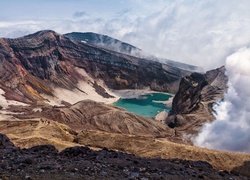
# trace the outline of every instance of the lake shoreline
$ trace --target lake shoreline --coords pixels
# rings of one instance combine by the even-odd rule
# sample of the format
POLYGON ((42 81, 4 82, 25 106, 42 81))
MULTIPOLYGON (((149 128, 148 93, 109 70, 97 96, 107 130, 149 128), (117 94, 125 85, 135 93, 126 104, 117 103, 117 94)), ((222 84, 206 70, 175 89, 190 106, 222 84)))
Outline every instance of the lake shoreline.
POLYGON ((108 90, 113 94, 121 98, 127 99, 132 98, 137 98, 141 96, 142 95, 153 93, 159 93, 168 95, 173 96, 175 95, 173 94, 164 92, 154 91, 153 91, 148 88, 149 89, 133 89, 117 90, 108 90))

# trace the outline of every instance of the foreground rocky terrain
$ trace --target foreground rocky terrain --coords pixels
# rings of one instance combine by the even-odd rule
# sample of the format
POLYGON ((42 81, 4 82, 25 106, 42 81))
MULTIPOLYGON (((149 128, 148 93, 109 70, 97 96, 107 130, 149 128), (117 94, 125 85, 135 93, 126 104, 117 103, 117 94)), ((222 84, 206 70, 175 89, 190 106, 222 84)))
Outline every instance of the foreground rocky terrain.
POLYGON ((176 159, 172 159, 166 160, 158 158, 149 159, 145 158, 141 158, 136 156, 116 151, 109 150, 105 148, 100 150, 93 150, 87 147, 81 146, 77 146, 65 149, 60 152, 52 145, 42 145, 29 148, 21 149, 14 146, 5 135, 0 134, 0 151, 1 155, 0 160, 0 178, 4 180, 7 179, 84 179, 141 179, 145 180, 150 179, 247 179, 247 177, 226 171, 220 171, 213 168, 209 163, 201 161, 192 161, 176 159))
POLYGON ((175 159, 195 161, 204 161, 210 163, 215 169, 229 171, 227 172, 232 172, 250 177, 249 168, 250 155, 215 151, 187 145, 174 143, 169 141, 168 138, 160 138, 134 135, 118 133, 113 133, 95 130, 89 130, 75 131, 68 126, 57 122, 51 121, 48 125, 48 122, 41 121, 41 119, 25 119, 27 120, 22 120, 0 121, 0 131, 8 136, 14 144, 16 146, 22 148, 31 148, 35 146, 51 144, 60 151, 62 151, 66 148, 77 146, 88 146, 93 149, 98 149, 107 148, 111 150, 133 154, 139 157, 148 158, 153 159, 151 158, 171 159, 175 159))

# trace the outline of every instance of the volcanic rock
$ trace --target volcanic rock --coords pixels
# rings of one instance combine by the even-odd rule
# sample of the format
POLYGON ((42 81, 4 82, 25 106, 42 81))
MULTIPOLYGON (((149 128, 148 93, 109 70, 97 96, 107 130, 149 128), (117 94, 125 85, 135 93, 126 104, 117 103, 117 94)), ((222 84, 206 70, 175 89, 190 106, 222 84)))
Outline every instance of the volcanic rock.
POLYGON ((7 152, 5 151, 1 152, 0 161, 0 178, 3 179, 197 179, 201 178, 210 179, 247 179, 247 177, 225 171, 220 171, 213 168, 209 163, 201 161, 194 161, 175 159, 170 159, 166 160, 158 158, 151 159, 138 157, 133 155, 111 150, 104 148, 98 151, 85 147, 74 147, 68 148, 59 153, 58 153, 52 145, 45 145, 41 146, 37 146, 32 148, 20 149, 7 152))
POLYGON ((2 134, 0 134, 0 149, 6 149, 14 147, 14 145, 6 135, 2 134))
POLYGON ((213 104, 223 99, 225 93, 227 89, 227 77, 225 74, 225 67, 220 68, 209 71, 204 74, 194 73, 189 76, 182 78, 179 89, 175 96, 173 100, 172 107, 166 122, 172 128, 176 127, 178 131, 193 134, 197 133, 199 129, 205 122, 214 120, 213 111, 213 104))
POLYGON ((165 123, 166 118, 168 117, 168 113, 166 111, 162 111, 160 112, 156 115, 154 119, 163 123, 165 123))

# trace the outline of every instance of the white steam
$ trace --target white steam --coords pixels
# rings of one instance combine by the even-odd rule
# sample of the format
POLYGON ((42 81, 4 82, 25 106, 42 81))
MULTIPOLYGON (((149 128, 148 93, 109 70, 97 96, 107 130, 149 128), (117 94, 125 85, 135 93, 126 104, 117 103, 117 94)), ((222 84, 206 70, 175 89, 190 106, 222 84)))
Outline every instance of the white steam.
POLYGON ((250 48, 244 48, 233 54, 228 57, 225 64, 229 80, 228 85, 229 87, 227 92, 223 101, 214 106, 216 120, 211 123, 205 124, 198 136, 194 140, 195 145, 213 149, 224 150, 228 151, 243 152, 250 153, 250 88, 250 48))

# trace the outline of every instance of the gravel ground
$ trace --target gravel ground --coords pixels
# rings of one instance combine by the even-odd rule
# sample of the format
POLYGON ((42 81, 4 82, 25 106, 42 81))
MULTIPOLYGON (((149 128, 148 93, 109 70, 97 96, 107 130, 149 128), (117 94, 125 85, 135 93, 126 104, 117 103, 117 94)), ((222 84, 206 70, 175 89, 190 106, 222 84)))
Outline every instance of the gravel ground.
POLYGON ((96 151, 86 147, 79 146, 66 149, 59 153, 55 147, 51 145, 41 145, 26 149, 21 149, 14 147, 9 147, 4 149, 0 149, 0 179, 4 180, 11 179, 93 179, 107 179, 111 180, 134 179, 146 180, 153 179, 231 179, 248 179, 245 177, 230 173, 226 171, 221 171, 214 169, 209 163, 200 161, 191 161, 175 159, 163 160, 165 159, 149 159, 137 157, 133 155, 127 154, 106 149, 96 151))

